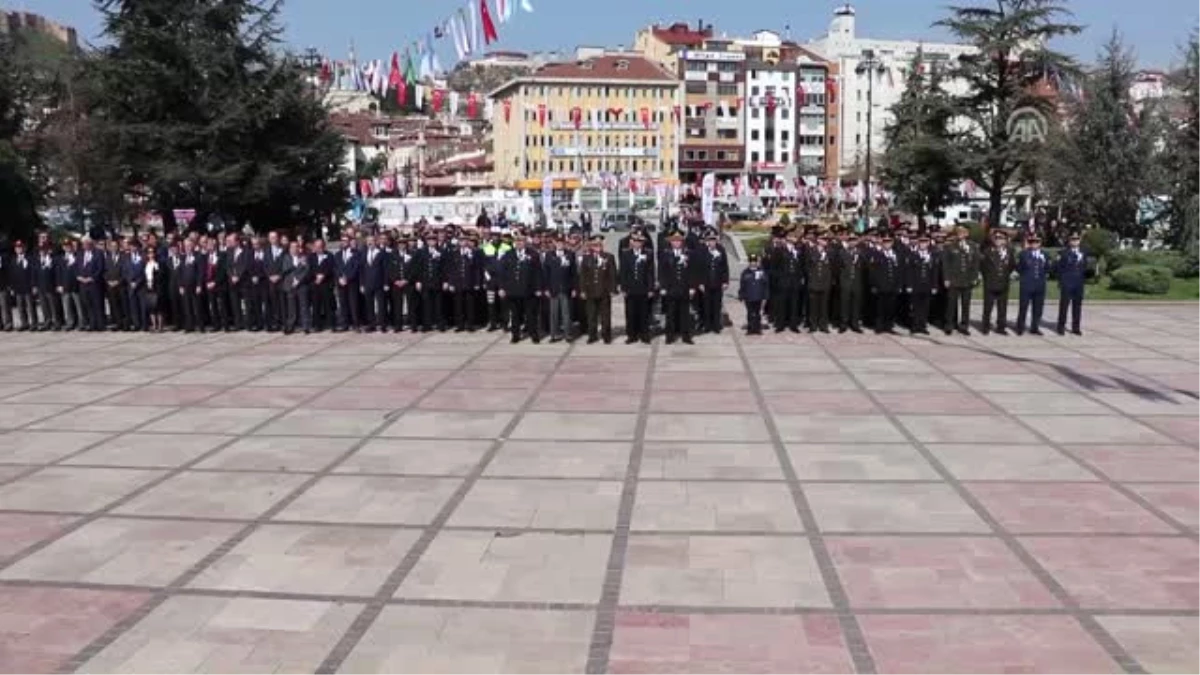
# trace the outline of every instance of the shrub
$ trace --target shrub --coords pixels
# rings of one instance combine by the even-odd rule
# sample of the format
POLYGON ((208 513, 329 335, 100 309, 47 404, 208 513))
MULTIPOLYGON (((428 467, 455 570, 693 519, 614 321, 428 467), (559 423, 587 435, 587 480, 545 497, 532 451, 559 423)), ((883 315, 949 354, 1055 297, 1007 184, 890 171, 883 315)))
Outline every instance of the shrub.
POLYGON ((1179 251, 1165 250, 1154 250, 1150 251, 1136 250, 1121 250, 1110 253, 1108 268, 1110 272, 1133 265, 1148 265, 1168 268, 1176 278, 1189 278, 1197 275, 1196 260, 1179 251))
POLYGON ((787 213, 783 213, 778 220, 778 225, 785 227, 791 224, 791 218, 787 213))
POLYGON ((1111 277, 1110 287, 1115 290, 1119 290, 1148 295, 1162 295, 1167 293, 1170 287, 1172 276, 1171 270, 1165 267, 1150 265, 1129 265, 1116 270, 1111 277))

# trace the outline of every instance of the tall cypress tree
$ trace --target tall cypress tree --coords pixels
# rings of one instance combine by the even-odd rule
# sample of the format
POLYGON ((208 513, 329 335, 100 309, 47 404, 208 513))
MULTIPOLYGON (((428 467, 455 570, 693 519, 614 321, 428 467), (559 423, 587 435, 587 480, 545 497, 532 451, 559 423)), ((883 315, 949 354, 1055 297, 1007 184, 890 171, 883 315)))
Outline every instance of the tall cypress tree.
POLYGON ((1179 115, 1173 118, 1169 116, 1166 138, 1166 192, 1170 197, 1168 216, 1170 224, 1170 241, 1174 247, 1184 250, 1195 259, 1198 253, 1198 221, 1200 217, 1200 37, 1194 29, 1183 52, 1183 64, 1171 76, 1169 81, 1179 92, 1179 115))
POLYGON ((887 143, 881 173, 882 183, 896 195, 897 203, 923 220, 926 214, 939 210, 948 203, 953 183, 959 174, 959 162, 950 128, 953 112, 950 100, 943 88, 942 70, 937 67, 926 69, 923 52, 918 50, 909 66, 904 90, 899 101, 892 108, 893 120, 885 130, 887 143))

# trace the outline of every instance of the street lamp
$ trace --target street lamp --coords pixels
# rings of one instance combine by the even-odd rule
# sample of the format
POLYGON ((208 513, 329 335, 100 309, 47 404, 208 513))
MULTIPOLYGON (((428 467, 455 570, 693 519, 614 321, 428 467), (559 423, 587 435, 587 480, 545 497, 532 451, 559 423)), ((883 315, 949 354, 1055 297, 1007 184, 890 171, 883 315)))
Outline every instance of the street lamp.
POLYGON ((861 58, 855 69, 857 75, 866 75, 868 83, 867 139, 865 189, 864 196, 864 214, 869 220, 871 211, 872 140, 873 130, 873 90, 874 74, 882 76, 885 72, 885 67, 877 57, 873 49, 864 49, 861 54, 861 58))

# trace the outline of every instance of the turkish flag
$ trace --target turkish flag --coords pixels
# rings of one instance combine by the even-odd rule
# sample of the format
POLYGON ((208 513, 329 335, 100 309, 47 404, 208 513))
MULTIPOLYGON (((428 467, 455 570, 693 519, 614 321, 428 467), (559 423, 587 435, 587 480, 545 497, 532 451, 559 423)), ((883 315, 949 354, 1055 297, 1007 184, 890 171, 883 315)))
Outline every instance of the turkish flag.
POLYGON ((576 130, 580 129, 582 124, 582 109, 579 107, 573 107, 570 111, 570 118, 573 123, 576 130))
POLYGON ((538 121, 540 126, 543 127, 545 126, 547 114, 547 108, 546 104, 538 104, 537 109, 538 121))
POLYGON ((478 111, 478 98, 476 93, 472 92, 468 95, 467 104, 467 113, 468 117, 473 118, 477 117, 478 111))
POLYGON ((511 115, 512 102, 511 99, 505 99, 502 103, 503 109, 504 119, 507 124, 510 121, 511 115))
POLYGON ((837 85, 833 78, 827 78, 825 82, 826 95, 827 99, 827 104, 832 105, 836 103, 837 85))
POLYGON ((643 107, 640 110, 640 116, 642 121, 645 128, 650 128, 651 123, 651 119, 650 112, 649 108, 643 107))
POLYGON ((439 112, 444 101, 445 91, 441 89, 434 89, 432 96, 432 108, 435 113, 439 112))

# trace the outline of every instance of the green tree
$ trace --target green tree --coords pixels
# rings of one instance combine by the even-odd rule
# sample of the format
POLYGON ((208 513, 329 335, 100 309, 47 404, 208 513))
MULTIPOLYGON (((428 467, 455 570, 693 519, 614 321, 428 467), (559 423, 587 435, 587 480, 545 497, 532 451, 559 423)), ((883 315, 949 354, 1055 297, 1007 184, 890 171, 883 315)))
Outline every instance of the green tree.
POLYGON ((902 97, 892 108, 894 119, 885 129, 886 149, 882 164, 881 179, 884 186, 895 194, 899 206, 921 218, 944 207, 950 199, 952 185, 959 175, 959 161, 950 127, 953 112, 950 99, 942 87, 943 77, 940 67, 924 72, 924 54, 919 49, 911 63, 902 97))
POLYGON ((280 0, 96 0, 105 20, 105 36, 109 42, 91 72, 99 86, 94 114, 104 121, 99 127, 110 136, 106 142, 125 169, 124 183, 127 191, 144 196, 150 207, 160 212, 168 229, 174 227, 173 208, 195 208, 200 222, 216 212, 237 227, 249 222, 258 227, 280 226, 314 221, 341 207, 345 190, 343 178, 338 171, 342 156, 342 138, 329 126, 328 115, 306 83, 298 61, 278 52, 280 0))
POLYGON ((1147 228, 1138 218, 1140 202, 1155 195, 1155 175, 1157 131, 1156 118, 1151 107, 1137 108, 1130 94, 1135 75, 1135 59, 1116 31, 1102 49, 1097 66, 1083 79, 1081 94, 1067 101, 1069 113, 1062 132, 1054 141, 1045 173, 1051 195, 1064 205, 1074 221, 1095 224, 1122 237, 1143 238, 1147 228))
POLYGON ((37 212, 41 197, 32 176, 33 168, 26 149, 21 147, 22 136, 27 123, 27 115, 32 98, 32 90, 27 69, 18 66, 13 42, 6 33, 0 33, 0 234, 11 238, 27 238, 40 222, 37 212))
POLYGON ((935 24, 948 30, 960 40, 974 46, 977 51, 959 58, 946 75, 963 81, 963 91, 953 97, 954 109, 969 126, 957 143, 963 158, 963 173, 990 194, 989 223, 999 223, 1005 199, 1021 187, 1028 173, 1022 171, 1023 166, 1034 160, 1041 149, 1009 138, 1008 121, 1013 112, 1029 106, 1048 114, 1052 106, 1047 98, 1038 94, 1035 88, 1050 77, 1071 77, 1078 71, 1071 57, 1049 48, 1049 43, 1057 37, 1079 33, 1082 27, 1069 21, 1071 14, 1060 0, 995 0, 987 5, 957 6, 949 8, 949 16, 935 24))
POLYGON ((1170 198, 1167 214, 1170 225, 1170 239, 1173 246, 1196 257, 1198 244, 1198 212, 1200 208, 1200 117, 1200 37, 1194 29, 1183 51, 1183 65, 1170 76, 1170 84, 1179 90, 1178 100, 1169 103, 1178 106, 1178 116, 1167 115, 1165 142, 1166 151, 1164 159, 1165 191, 1170 198))

